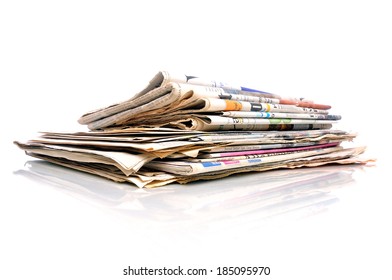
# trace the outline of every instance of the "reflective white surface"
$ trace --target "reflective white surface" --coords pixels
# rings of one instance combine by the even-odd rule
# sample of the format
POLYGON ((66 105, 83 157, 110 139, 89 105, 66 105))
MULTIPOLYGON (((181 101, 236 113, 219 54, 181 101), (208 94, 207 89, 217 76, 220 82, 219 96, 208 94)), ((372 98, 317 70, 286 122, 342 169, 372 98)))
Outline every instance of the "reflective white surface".
POLYGON ((331 278, 337 273, 343 277, 364 275, 381 279, 388 273, 389 258, 383 256, 391 249, 390 213, 392 209, 390 198, 391 191, 388 183, 380 179, 386 172, 387 165, 365 167, 361 166, 331 166, 273 171, 235 176, 215 181, 197 182, 186 185, 172 184, 158 189, 139 189, 126 184, 121 184, 19 155, 20 162, 17 167, 7 174, 8 183, 1 188, 1 199, 3 231, 1 240, 3 252, 7 252, 5 273, 17 279, 15 271, 22 275, 42 275, 48 279, 55 274, 64 279, 75 276, 100 278, 121 278, 122 269, 127 266, 170 267, 200 267, 216 270, 217 266, 243 265, 270 266, 274 274, 270 279, 286 279, 292 274, 302 275, 304 279, 311 279, 323 271, 321 279, 331 278), (359 273, 358 266, 363 267, 359 273), (22 158, 27 160, 23 165, 22 158))
MULTIPOLYGON (((391 155, 388 135, 392 69, 390 29, 392 25, 389 6, 381 1, 331 1, 322 4, 311 1, 223 1, 201 1, 192 5, 177 1, 110 2, 69 1, 61 3, 50 1, 3 1, 0 5, 0 90, 2 98, 0 148, 1 156, 0 219, 0 279, 125 279, 121 270, 128 266, 203 268, 216 270, 216 266, 271 266, 270 279, 390 279, 392 195, 390 179, 391 155), (83 113, 127 98, 142 87, 160 68, 242 83, 247 86, 290 96, 301 96, 332 104, 334 112, 344 115, 338 127, 359 132, 355 145, 369 145, 367 156, 377 158, 376 166, 334 166, 312 169, 284 170, 234 176, 216 181, 198 182, 183 186, 175 184, 152 190, 139 189, 48 164, 25 156, 11 141, 34 137, 37 131, 82 130, 75 120, 83 113)), ((212 274, 203 279, 217 279, 212 274)), ((257 279, 235 277, 231 279, 257 279)), ((151 276, 143 279, 159 279, 151 276)))
POLYGON ((139 189, 128 184, 121 184, 113 182, 91 175, 71 170, 42 161, 27 161, 24 169, 18 170, 13 174, 22 176, 40 184, 46 185, 68 195, 99 207, 106 211, 112 211, 122 215, 136 227, 159 224, 170 231, 174 227, 178 227, 192 219, 193 226, 206 226, 214 222, 214 227, 221 225, 226 225, 227 220, 233 220, 250 228, 262 226, 265 222, 283 219, 290 216, 289 220, 294 220, 318 214, 326 211, 339 200, 334 193, 355 183, 355 173, 365 172, 363 166, 333 166, 264 172, 234 176, 218 180, 191 183, 186 185, 173 184, 155 189, 139 189))

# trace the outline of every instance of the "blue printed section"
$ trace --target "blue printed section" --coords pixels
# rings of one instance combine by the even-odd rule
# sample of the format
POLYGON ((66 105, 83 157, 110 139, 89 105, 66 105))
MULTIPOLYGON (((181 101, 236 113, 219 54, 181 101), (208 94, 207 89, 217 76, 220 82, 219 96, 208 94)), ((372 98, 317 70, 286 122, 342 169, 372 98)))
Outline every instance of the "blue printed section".
POLYGON ((272 94, 270 93, 258 90, 245 87, 241 87, 241 90, 243 91, 252 92, 259 93, 268 94, 272 94))
POLYGON ((271 114, 267 112, 263 113, 262 114, 261 112, 257 114, 258 117, 263 118, 270 118, 271 116, 271 114))
POLYGON ((202 162, 201 165, 202 163, 203 167, 208 167, 219 166, 222 164, 219 162, 202 162))
POLYGON ((248 159, 249 164, 250 163, 255 163, 260 162, 263 160, 259 159, 248 159))

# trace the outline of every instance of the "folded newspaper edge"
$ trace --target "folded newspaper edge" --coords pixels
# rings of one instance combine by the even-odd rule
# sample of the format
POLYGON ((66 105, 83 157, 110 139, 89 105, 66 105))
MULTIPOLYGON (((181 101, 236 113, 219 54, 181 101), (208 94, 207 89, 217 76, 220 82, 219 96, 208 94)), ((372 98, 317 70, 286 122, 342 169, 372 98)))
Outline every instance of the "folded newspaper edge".
POLYGON ((372 159, 367 159, 357 156, 363 153, 364 147, 353 148, 345 149, 330 153, 301 158, 269 163, 214 172, 197 174, 193 176, 176 175, 157 171, 143 171, 127 176, 119 174, 100 165, 93 165, 70 160, 32 153, 28 153, 28 155, 54 163, 63 166, 103 177, 118 182, 129 182, 141 188, 145 187, 149 188, 162 186, 170 183, 177 182, 183 184, 200 180, 211 180, 226 177, 234 174, 246 172, 258 172, 276 169, 286 168, 309 167, 319 166, 329 164, 364 164, 375 161, 372 159))
MULTIPOLYGON (((325 119, 332 120, 341 119, 338 115, 326 117, 331 106, 293 98, 282 98, 277 95, 240 86, 234 86, 227 83, 208 80, 185 75, 171 75, 166 71, 161 71, 154 77, 146 88, 128 100, 117 104, 85 114, 79 119, 79 123, 88 125, 91 130, 103 129, 113 126, 119 126, 140 123, 141 119, 148 125, 154 125, 153 121, 146 123, 146 116, 163 121, 174 114, 181 115, 212 112, 221 114, 227 118, 230 111, 249 113, 258 113, 262 112, 267 114, 250 114, 250 117, 263 118, 272 118, 302 119, 325 119)), ((257 130, 265 128, 254 127, 253 129, 257 130)), ((234 129, 222 127, 222 130, 234 129)))

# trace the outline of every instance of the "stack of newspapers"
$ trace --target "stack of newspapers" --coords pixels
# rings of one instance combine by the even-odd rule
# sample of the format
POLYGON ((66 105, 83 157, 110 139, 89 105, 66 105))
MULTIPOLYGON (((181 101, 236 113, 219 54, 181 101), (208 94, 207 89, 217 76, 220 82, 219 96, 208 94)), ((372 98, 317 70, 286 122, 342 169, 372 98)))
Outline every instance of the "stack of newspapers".
POLYGON ((365 163, 369 161, 358 156, 364 152, 365 147, 344 148, 341 143, 345 141, 352 141, 356 135, 345 131, 332 129, 332 125, 342 117, 328 113, 331 106, 317 103, 303 98, 285 98, 275 94, 222 82, 161 71, 150 82, 147 87, 127 101, 85 114, 79 119, 79 123, 89 126, 90 131, 69 133, 49 132, 43 133, 36 139, 25 142, 15 142, 21 149, 25 150, 28 155, 71 168, 105 177, 118 182, 130 182, 140 187, 153 187, 160 186, 173 182, 186 183, 191 181, 215 179, 237 173, 268 170, 282 168, 307 167, 336 163, 340 164, 365 163))

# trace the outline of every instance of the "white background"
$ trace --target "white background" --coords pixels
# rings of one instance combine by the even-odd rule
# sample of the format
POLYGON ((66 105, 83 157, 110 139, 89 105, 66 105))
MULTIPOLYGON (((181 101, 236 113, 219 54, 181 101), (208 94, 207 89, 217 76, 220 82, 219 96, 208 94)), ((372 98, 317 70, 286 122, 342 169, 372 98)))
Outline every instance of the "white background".
MULTIPOLYGON (((0 16, 1 172, 0 202, 1 228, 0 233, 1 279, 126 279, 122 274, 123 267, 197 267, 214 269, 218 266, 271 266, 269 279, 353 279, 359 277, 370 279, 391 279, 392 274, 389 268, 391 256, 391 213, 389 173, 391 165, 388 136, 392 69, 391 41, 392 11, 387 1, 243 1, 0 1, 0 16), (29 159, 11 141, 34 137, 38 131, 86 130, 75 122, 85 112, 126 99, 145 86, 155 73, 162 69, 172 69, 178 72, 234 82, 287 96, 304 97, 332 104, 335 112, 343 115, 341 128, 360 132, 356 143, 370 146, 366 156, 379 158, 376 166, 355 171, 356 183, 332 193, 340 200, 325 212, 305 219, 292 219, 264 224, 257 216, 247 221, 248 215, 235 220, 237 214, 218 207, 201 213, 220 219, 199 218, 197 211, 180 222, 172 222, 185 209, 176 193, 180 188, 173 187, 178 210, 160 209, 159 197, 143 206, 146 213, 154 213, 154 219, 140 211, 138 217, 122 214, 104 203, 107 199, 104 194, 99 202, 91 203, 91 196, 75 195, 74 188, 63 192, 64 186, 23 175, 24 165, 29 159)), ((132 207, 139 210, 133 187, 129 193, 132 207)), ((97 179, 97 183, 115 189, 118 185, 97 179)), ((78 179, 78 173, 67 174, 78 179)), ((203 188, 202 183, 191 188, 203 188)))

